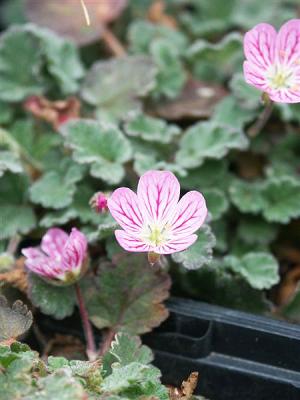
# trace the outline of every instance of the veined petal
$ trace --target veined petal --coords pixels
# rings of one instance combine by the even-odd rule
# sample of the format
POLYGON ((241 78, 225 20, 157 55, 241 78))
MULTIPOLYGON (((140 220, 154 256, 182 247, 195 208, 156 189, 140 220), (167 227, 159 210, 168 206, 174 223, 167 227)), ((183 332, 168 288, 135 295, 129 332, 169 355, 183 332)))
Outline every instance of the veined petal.
POLYGON ((62 266, 64 271, 70 271, 76 268, 81 267, 87 255, 87 240, 84 234, 75 228, 72 228, 71 233, 65 246, 62 261, 62 266))
POLYGON ((31 247, 32 248, 27 248, 22 250, 22 254, 26 257, 25 264, 26 267, 33 272, 38 274, 47 278, 57 278, 62 272, 61 265, 54 260, 44 254, 39 248, 35 248, 31 247))
POLYGON ((113 217, 119 224, 122 228, 128 232, 140 232, 143 226, 144 219, 139 206, 137 195, 133 191, 128 188, 122 188, 118 189, 114 191, 108 200, 107 204, 110 211, 113 217))
POLYGON ((163 246, 159 246, 152 251, 156 252, 158 254, 171 254, 177 252, 179 252, 185 250, 193 244, 197 239, 197 236, 198 235, 195 234, 184 237, 177 238, 170 241, 164 245, 163 246))
POLYGON ((276 50, 278 59, 282 63, 291 65, 295 64, 295 66, 299 65, 300 59, 300 19, 292 19, 284 24, 280 29, 277 36, 276 45, 276 50))
POLYGON ((41 248, 43 252, 44 252, 51 257, 53 257, 57 259, 61 258, 64 250, 64 247, 68 239, 68 236, 66 232, 61 229, 57 228, 50 228, 43 237, 41 243, 41 248))
POLYGON ((244 52, 247 60, 254 64, 259 68, 266 69, 274 62, 275 56, 275 46, 277 33, 273 26, 269 24, 265 23, 260 23, 252 29, 245 34, 244 41, 244 52))
POLYGON ((267 91, 269 87, 266 80, 265 75, 265 71, 255 65, 250 63, 249 61, 245 61, 243 65, 244 72, 244 76, 247 83, 255 87, 260 90, 265 91, 267 91))
POLYGON ((179 202, 177 206, 176 212, 173 219, 170 224, 172 233, 176 239, 189 236, 198 230, 204 222, 207 215, 207 209, 205 200, 203 196, 200 192, 196 191, 190 191, 183 196, 179 202))
POLYGON ((180 186, 177 179, 173 173, 166 171, 148 171, 139 180, 137 191, 138 200, 143 214, 147 216, 148 221, 163 221, 169 219, 174 212, 180 196, 180 186))
POLYGON ((300 101, 300 90, 284 89, 280 90, 278 90, 268 91, 268 94, 271 100, 275 102, 284 103, 299 103, 300 101))
POLYGON ((146 252, 151 251, 151 247, 143 242, 142 242, 140 238, 133 233, 129 233, 124 231, 125 230, 116 230, 115 233, 116 238, 121 247, 122 247, 126 250, 132 252, 146 252))

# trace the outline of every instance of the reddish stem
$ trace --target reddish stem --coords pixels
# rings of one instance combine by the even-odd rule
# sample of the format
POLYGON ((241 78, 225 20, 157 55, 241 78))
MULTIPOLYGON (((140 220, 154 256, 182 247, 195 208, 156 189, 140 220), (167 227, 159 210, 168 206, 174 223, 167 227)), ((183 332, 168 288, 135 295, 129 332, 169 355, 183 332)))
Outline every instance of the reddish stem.
POLYGON ((83 327, 87 345, 86 353, 90 361, 94 361, 96 358, 97 353, 96 348, 94 336, 92 329, 92 327, 89 320, 88 313, 86 309, 84 301, 80 287, 78 283, 75 283, 75 290, 79 309, 83 327))
POLYGON ((248 131, 248 135, 251 137, 256 137, 260 132, 266 124, 271 116, 273 109, 273 107, 274 103, 270 102, 269 102, 259 116, 255 123, 250 127, 248 131))
POLYGON ((109 350, 112 342, 114 338, 116 333, 114 329, 108 329, 104 337, 99 350, 99 355, 102 356, 109 350))
POLYGON ((123 45, 122 44, 114 34, 108 27, 104 27, 102 32, 101 37, 105 43, 108 48, 114 56, 119 57, 125 56, 127 53, 123 45))

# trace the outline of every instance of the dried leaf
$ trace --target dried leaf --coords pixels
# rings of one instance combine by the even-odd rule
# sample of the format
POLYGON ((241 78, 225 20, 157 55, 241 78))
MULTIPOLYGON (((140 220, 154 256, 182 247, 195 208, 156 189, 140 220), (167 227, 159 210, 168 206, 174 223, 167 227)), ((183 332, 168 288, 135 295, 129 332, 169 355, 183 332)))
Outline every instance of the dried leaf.
POLYGON ((154 0, 151 6, 148 11, 148 18, 151 22, 155 23, 174 29, 178 26, 177 25, 176 19, 165 13, 166 5, 164 0, 154 0))
POLYGON ((24 265, 24 257, 20 257, 16 262, 16 263, 13 269, 7 272, 0 274, 0 282, 3 282, 8 284, 18 289, 23 293, 27 293, 28 284, 27 275, 24 265))
POLYGON ((70 97, 65 100, 51 101, 46 98, 42 96, 31 96, 25 101, 24 106, 25 109, 30 112, 37 118, 45 121, 52 125, 55 130, 57 130, 59 126, 70 119, 78 118, 80 113, 80 104, 79 100, 75 97, 70 97))
POLYGON ((32 313, 28 309, 26 305, 19 300, 15 301, 11 307, 9 306, 5 297, 0 295, 0 341, 6 341, 11 339, 15 339, 24 334, 30 327, 33 321, 32 313))
POLYGON ((198 381, 199 372, 192 372, 189 376, 186 381, 183 381, 180 390, 179 388, 169 387, 169 391, 170 399, 173 400, 190 400, 193 395, 194 391, 196 388, 198 381))
POLYGON ((118 18, 127 4, 127 0, 103 0, 99 1, 91 0, 84 0, 85 5, 90 19, 90 24, 88 27, 86 24, 82 6, 80 1, 68 0, 63 1, 59 0, 38 0, 27 0, 26 5, 26 15, 31 22, 47 27, 60 34, 70 38, 79 45, 83 45, 96 40, 100 37, 103 30, 103 24, 106 24, 118 18))

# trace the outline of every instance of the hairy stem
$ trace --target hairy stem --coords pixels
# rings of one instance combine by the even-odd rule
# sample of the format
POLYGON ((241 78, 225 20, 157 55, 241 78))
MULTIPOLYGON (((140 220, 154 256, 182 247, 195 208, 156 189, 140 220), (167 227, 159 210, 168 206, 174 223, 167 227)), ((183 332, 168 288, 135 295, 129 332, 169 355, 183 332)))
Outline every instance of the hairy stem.
POLYGON ((116 333, 114 329, 112 328, 111 328, 107 330, 105 336, 104 334, 103 340, 101 344, 101 346, 99 350, 99 355, 102 356, 109 350, 112 342, 114 338, 116 333))
POLYGON ((256 137, 260 132, 266 124, 271 116, 273 109, 274 104, 273 102, 269 102, 259 116, 255 123, 250 127, 248 131, 248 135, 251 137, 256 137))
POLYGON ((90 361, 94 361, 96 359, 96 355, 97 355, 95 342, 94 335, 92 329, 92 327, 90 323, 87 310, 85 306, 84 300, 82 294, 79 284, 76 282, 74 286, 75 286, 75 290, 79 309, 86 341, 87 345, 86 352, 88 357, 90 361))

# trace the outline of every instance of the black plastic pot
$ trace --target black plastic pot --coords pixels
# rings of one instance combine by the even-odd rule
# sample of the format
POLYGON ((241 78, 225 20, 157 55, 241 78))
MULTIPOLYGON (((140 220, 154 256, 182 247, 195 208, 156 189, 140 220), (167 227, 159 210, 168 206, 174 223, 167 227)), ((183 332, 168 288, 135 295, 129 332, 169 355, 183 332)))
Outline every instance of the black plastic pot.
POLYGON ((174 298, 168 304, 171 314, 169 319, 158 329, 144 337, 144 342, 153 349, 155 354, 155 364, 162 370, 164 383, 179 386, 184 379, 193 371, 199 371, 199 382, 196 393, 204 396, 211 400, 300 400, 300 327, 295 325, 272 319, 232 310, 199 302, 174 298))

